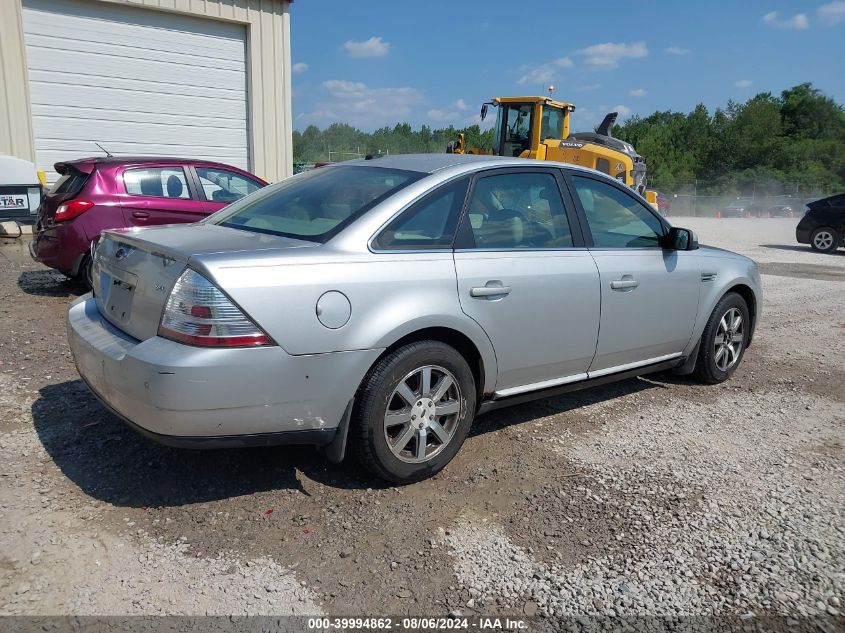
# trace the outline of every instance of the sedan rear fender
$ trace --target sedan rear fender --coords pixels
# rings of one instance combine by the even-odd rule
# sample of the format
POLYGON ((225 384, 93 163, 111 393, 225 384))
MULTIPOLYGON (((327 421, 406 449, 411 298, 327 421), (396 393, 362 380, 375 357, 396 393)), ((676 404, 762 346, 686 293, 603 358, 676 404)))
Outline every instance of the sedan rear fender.
POLYGON ((470 341, 478 352, 482 366, 484 383, 482 387, 482 393, 492 393, 495 389, 498 373, 497 361, 493 345, 486 333, 477 322, 467 317, 462 318, 447 314, 428 314, 400 324, 382 337, 378 347, 390 347, 399 341, 425 331, 436 329, 440 331, 449 330, 464 336, 470 341))
POLYGON ((387 348, 403 338, 429 328, 443 328, 457 332, 471 341, 477 350, 483 364, 486 391, 492 391, 496 379, 497 366, 492 344, 480 326, 462 314, 457 295, 455 271, 451 253, 433 253, 422 256, 351 257, 347 254, 323 254, 318 258, 295 255, 238 263, 212 257, 200 257, 192 260, 192 266, 215 283, 235 301, 247 315, 290 355, 301 355, 387 348))

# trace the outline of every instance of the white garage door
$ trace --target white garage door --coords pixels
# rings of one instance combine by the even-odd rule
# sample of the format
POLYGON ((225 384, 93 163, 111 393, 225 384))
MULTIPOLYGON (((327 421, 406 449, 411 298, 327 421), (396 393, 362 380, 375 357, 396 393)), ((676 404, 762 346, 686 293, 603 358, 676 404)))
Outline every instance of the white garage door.
POLYGON ((242 26, 148 9, 128 8, 83 0, 23 0, 23 11, 37 166, 46 171, 51 182, 57 177, 52 168, 55 162, 102 154, 95 141, 115 155, 168 156, 212 159, 248 169, 247 102, 245 51, 245 30, 242 26))

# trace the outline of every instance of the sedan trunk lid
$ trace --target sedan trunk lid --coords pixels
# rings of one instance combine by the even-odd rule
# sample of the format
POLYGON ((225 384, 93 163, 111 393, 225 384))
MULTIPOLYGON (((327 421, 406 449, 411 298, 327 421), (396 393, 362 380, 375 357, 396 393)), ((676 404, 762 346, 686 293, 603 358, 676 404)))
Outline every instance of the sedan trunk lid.
POLYGON ((123 229, 104 231, 94 253, 94 293, 98 307, 103 316, 114 325, 136 339, 143 340, 156 336, 166 302, 175 283, 188 266, 192 257, 204 254, 309 247, 317 244, 276 236, 264 235, 203 223, 204 224, 166 226, 139 230, 123 229))

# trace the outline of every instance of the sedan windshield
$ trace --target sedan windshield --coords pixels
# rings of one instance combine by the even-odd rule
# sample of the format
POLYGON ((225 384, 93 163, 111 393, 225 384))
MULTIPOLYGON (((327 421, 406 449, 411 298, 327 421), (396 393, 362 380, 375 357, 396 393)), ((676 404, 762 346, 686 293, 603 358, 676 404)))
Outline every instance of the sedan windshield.
POLYGON ((210 217, 209 222, 227 227, 294 238, 323 243, 335 235, 355 219, 380 202, 424 175, 416 172, 365 166, 337 166, 316 169, 293 177, 254 194, 210 217))

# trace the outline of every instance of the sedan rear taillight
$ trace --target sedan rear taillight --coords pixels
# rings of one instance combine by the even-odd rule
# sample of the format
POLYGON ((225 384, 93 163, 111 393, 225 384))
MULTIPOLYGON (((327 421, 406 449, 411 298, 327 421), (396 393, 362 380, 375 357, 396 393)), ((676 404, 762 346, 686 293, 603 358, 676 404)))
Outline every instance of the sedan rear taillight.
POLYGON ((57 209, 54 216, 54 222, 61 222, 70 220, 80 215, 94 206, 94 203, 89 200, 72 200, 61 204, 57 209))
POLYGON ((187 269, 179 278, 173 288, 167 302, 158 331, 159 336, 190 345, 208 347, 237 347, 271 345, 271 339, 254 323, 219 289, 207 279, 192 269, 187 269))

